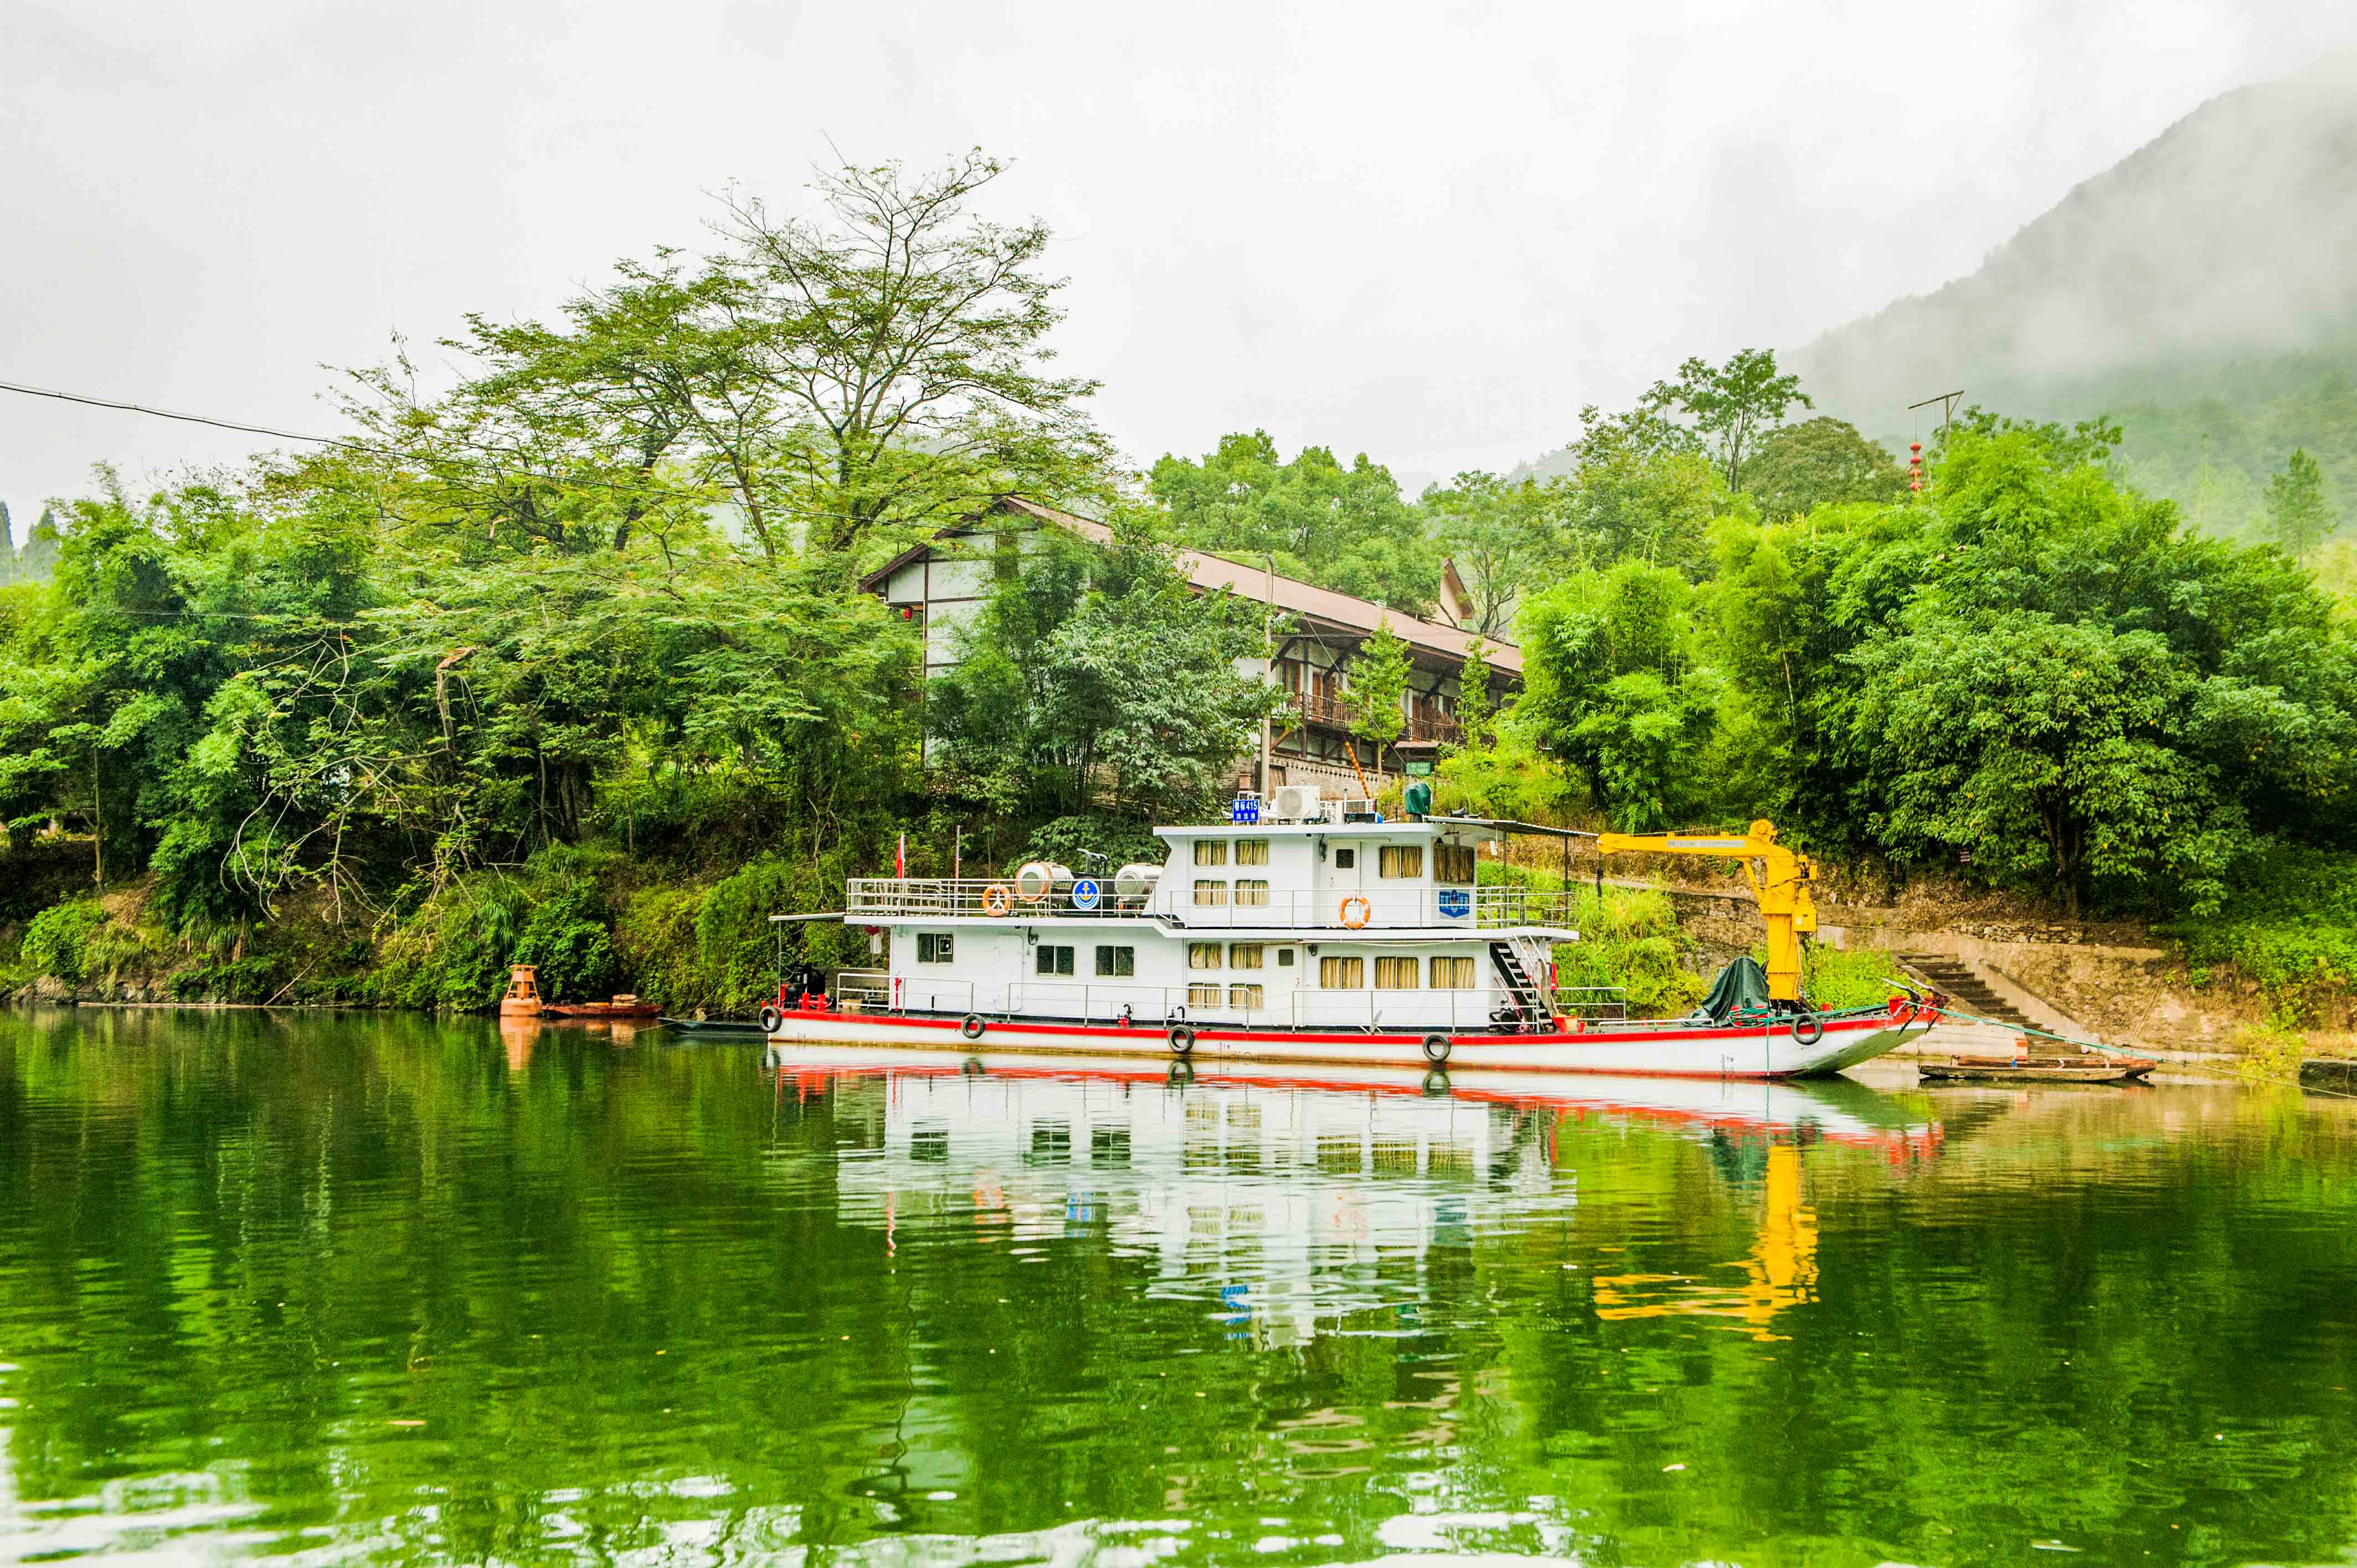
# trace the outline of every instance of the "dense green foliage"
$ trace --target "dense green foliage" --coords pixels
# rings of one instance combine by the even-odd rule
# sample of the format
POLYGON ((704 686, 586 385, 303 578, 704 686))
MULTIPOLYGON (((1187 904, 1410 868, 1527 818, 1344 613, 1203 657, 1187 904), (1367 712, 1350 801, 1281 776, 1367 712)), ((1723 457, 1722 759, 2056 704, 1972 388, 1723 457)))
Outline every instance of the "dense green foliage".
MULTIPOLYGON (((986 628, 967 687, 1014 668, 1023 723, 995 711, 956 757, 996 747, 997 765, 921 772, 920 638, 857 585, 863 569, 1010 494, 1064 501, 1110 493, 1105 445, 1082 413, 1090 384, 1044 374, 1056 285, 1038 271, 1045 231, 982 222, 966 205, 996 166, 976 158, 930 179, 850 168, 823 183, 817 218, 772 220, 757 203, 732 204, 714 255, 621 263, 612 284, 570 301, 560 324, 471 322, 456 387, 428 399, 402 364, 360 374, 350 405, 362 442, 135 499, 109 476, 28 543, 58 540, 55 581, 0 588, 0 809, 14 859, 82 839, 107 885, 140 890, 122 920, 77 903, 43 916, 17 963, 70 985, 135 976, 169 994, 484 1006, 515 961, 538 963, 547 995, 567 1001, 632 985, 668 1004, 746 1007, 772 974, 771 911, 828 908, 911 826, 919 868, 948 869, 952 823, 976 821, 976 857, 1015 853, 1038 822, 1081 812, 1120 821, 1201 806, 1272 698, 1232 668, 1262 633, 1257 614, 1201 613, 1160 549, 1137 537, 1109 552, 1065 541, 1021 614, 986 628)), ((805 932, 813 957, 853 957, 851 937, 805 932)))
POLYGON ((995 583, 975 620, 958 633, 958 660, 928 692, 926 715, 937 775, 963 795, 1019 822, 1086 814, 1093 803, 1132 820, 1182 820, 1209 810, 1279 695, 1268 684, 1237 671, 1236 661, 1262 651, 1262 614, 1221 596, 1199 602, 1166 552, 1135 530, 1124 530, 1106 552, 1059 534, 1002 535, 996 552, 995 583))

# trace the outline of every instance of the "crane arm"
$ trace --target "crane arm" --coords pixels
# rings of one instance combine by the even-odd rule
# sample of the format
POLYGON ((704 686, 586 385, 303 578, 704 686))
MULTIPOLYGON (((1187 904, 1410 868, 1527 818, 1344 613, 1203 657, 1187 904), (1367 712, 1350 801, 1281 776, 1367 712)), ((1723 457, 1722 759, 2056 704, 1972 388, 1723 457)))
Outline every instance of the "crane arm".
POLYGON ((1768 932, 1770 995, 1774 1000, 1801 1004, 1802 971, 1799 935, 1815 930, 1815 913, 1810 889, 1816 868, 1810 859, 1780 844, 1772 822, 1756 819, 1744 834, 1598 834, 1598 854, 1646 853, 1739 860, 1758 900, 1768 932), (1753 870, 1753 861, 1760 862, 1764 876, 1753 870))

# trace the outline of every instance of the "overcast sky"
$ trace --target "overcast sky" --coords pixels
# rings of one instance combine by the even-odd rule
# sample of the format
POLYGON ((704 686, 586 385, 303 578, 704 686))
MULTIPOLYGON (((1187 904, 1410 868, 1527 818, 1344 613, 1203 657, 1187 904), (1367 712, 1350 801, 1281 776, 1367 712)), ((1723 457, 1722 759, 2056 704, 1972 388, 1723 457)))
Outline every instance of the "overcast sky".
MULTIPOLYGON (((1044 216, 1060 236, 1051 264, 1069 277, 1062 368, 1103 381, 1097 413, 1133 460, 1205 449, 1230 428, 1372 454, 1408 481, 1536 456, 1571 435, 1582 403, 1620 401, 1687 354, 1786 345, 1959 274, 2063 194, 2215 93, 2350 48, 2357 8, 2280 0, 1986 1, 1961 6, 1781 4, 1138 5, 803 5, 761 0, 418 0, 339 5, 284 0, 5 0, 0 21, 0 378, 306 430, 335 430, 328 368, 382 360, 395 332, 429 344, 468 311, 542 316, 620 255, 702 242, 713 191, 733 180, 780 205, 798 201, 831 143, 855 160, 928 163, 975 145, 1016 162, 994 193, 999 217, 1044 216)), ((255 440, 0 394, 0 490, 25 532, 44 496, 80 490, 102 459, 145 483, 180 464, 239 458, 255 440)))

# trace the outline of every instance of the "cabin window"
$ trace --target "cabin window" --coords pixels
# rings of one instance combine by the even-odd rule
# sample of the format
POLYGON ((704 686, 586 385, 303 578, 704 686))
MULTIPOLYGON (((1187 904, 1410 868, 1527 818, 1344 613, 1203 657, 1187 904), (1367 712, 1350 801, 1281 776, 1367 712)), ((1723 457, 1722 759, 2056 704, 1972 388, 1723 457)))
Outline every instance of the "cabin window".
POLYGON ((1379 852, 1379 876, 1385 878, 1420 878, 1423 874, 1423 849, 1421 845, 1381 845, 1379 852))
POLYGON ((1262 840, 1240 840, 1235 842, 1235 863, 1238 866, 1252 865, 1265 865, 1270 864, 1269 841, 1262 840))
POLYGON ((1188 989, 1189 1006, 1217 1008, 1222 1004, 1223 989, 1219 983, 1190 983, 1188 989))
POLYGON ((1194 845, 1194 864, 1199 866, 1222 866, 1228 864, 1228 843, 1222 840, 1198 840, 1194 845))
POLYGON ((953 961, 953 935, 950 933, 919 933, 917 940, 917 961, 923 963, 948 963, 953 961))
POLYGON ((1385 956, 1375 960, 1375 988, 1386 990, 1408 990, 1420 988, 1420 962, 1414 956, 1385 956))
POLYGON ((1361 989, 1364 985, 1364 960, 1360 957, 1329 957, 1320 958, 1319 971, 1321 989, 1361 989))
POLYGON ((1190 942, 1188 947, 1188 967, 1191 970, 1207 971, 1222 969, 1222 944, 1215 942, 1190 942))
POLYGON ((1232 944, 1229 950, 1230 968, 1236 970, 1257 970, 1264 967, 1264 944, 1253 943, 1232 944))
POLYGON ((1430 988, 1437 990, 1470 990, 1476 988, 1476 961, 1469 957, 1435 957, 1429 962, 1430 988))
POLYGON ((1264 1004, 1264 987, 1258 983, 1247 984, 1232 984, 1228 989, 1228 1004, 1232 1010, 1260 1010, 1264 1004))
POLYGON ((1473 845, 1444 842, 1435 846, 1435 870, 1437 880, 1442 884, 1470 885, 1477 880, 1475 849, 1473 845))
POLYGON ((1277 961, 1278 967, 1293 967, 1295 963, 1295 951, 1290 946, 1278 949, 1277 961))
POLYGON ((1135 976, 1135 947, 1100 945, 1095 948, 1095 974, 1100 977, 1123 978, 1135 976))
POLYGON ((1072 946, 1042 944, 1036 950, 1035 972, 1040 975, 1071 976, 1075 972, 1075 950, 1072 946))
POLYGON ((1193 901, 1196 906, 1223 906, 1229 902, 1228 883, 1218 880, 1200 880, 1194 884, 1193 901))
POLYGON ((1234 903, 1241 907, 1266 907, 1269 902, 1269 882, 1265 879, 1238 878, 1234 885, 1234 903))
POLYGON ((1355 868, 1355 850, 1351 848, 1337 848, 1334 853, 1334 865, 1337 870, 1348 870, 1355 868))

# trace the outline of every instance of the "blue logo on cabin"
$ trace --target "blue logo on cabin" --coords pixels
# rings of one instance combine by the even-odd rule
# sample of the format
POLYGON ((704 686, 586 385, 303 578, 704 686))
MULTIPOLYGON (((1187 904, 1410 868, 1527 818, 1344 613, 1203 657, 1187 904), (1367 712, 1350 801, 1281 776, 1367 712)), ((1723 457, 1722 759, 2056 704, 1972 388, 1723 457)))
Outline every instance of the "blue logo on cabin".
POLYGON ((1231 819, 1232 824, 1257 824, 1260 819, 1261 803, 1257 796, 1241 796, 1232 800, 1231 819))
POLYGON ((1443 890, 1437 894, 1437 907, 1440 916, 1448 918, 1462 918, 1471 914, 1473 899, 1470 892, 1460 890, 1443 890))
POLYGON ((1074 883, 1071 894, 1071 904, 1077 908, 1085 911, 1097 909, 1101 900, 1101 889, 1099 884, 1092 879, 1082 878, 1074 883))

